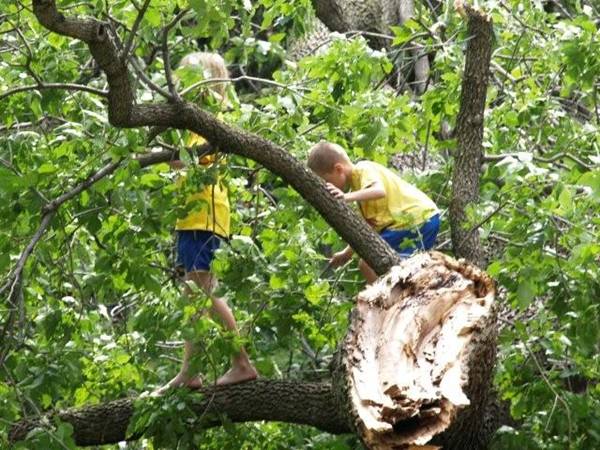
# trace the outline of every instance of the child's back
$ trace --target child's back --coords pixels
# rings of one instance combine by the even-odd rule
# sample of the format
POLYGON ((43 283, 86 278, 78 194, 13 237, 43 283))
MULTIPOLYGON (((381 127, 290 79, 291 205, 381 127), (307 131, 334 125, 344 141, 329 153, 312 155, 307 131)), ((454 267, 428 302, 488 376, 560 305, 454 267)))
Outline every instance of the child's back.
POLYGON ((368 187, 378 180, 382 181, 386 196, 379 199, 359 202, 362 215, 378 232, 385 228, 394 229, 402 229, 414 227, 424 222, 438 212, 438 208, 429 197, 415 186, 405 181, 389 169, 377 163, 370 161, 361 161, 355 164, 352 172, 351 187, 352 191, 357 191, 368 187))
MULTIPOLYGON (((440 224, 438 208, 430 198, 416 187, 406 182, 390 170, 375 162, 363 161, 353 164, 343 148, 338 145, 322 141, 310 150, 308 165, 313 171, 327 182, 327 187, 333 196, 349 202, 358 202, 361 213, 367 221, 391 247, 405 258, 418 249, 431 249, 435 243, 440 224)), ((353 251, 349 246, 342 251, 335 254, 330 262, 332 266, 342 265, 351 258, 353 251)), ((377 279, 376 273, 362 260, 358 262, 361 271, 369 283, 377 279)))

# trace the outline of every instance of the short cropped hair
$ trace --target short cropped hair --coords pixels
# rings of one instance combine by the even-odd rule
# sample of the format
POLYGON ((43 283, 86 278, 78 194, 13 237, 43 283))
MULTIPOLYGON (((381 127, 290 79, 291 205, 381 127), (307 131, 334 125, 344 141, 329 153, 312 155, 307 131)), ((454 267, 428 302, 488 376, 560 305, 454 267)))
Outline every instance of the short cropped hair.
MULTIPOLYGON (((180 62, 179 67, 190 67, 197 66, 202 70, 207 71, 210 78, 227 79, 230 77, 224 60, 219 54, 204 52, 195 52, 185 55, 180 62)), ((225 97, 226 83, 213 83, 210 88, 223 98, 225 97)))
POLYGON ((347 154, 343 148, 337 144, 324 141, 322 141, 313 146, 310 150, 307 162, 308 167, 316 173, 319 174, 326 174, 331 173, 335 164, 342 162, 349 162, 350 160, 347 154))

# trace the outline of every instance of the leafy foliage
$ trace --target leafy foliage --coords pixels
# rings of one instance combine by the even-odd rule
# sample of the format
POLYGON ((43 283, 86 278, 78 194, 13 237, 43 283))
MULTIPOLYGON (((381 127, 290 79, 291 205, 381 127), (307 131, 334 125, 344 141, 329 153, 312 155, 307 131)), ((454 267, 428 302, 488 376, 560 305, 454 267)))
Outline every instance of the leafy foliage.
MULTIPOLYGON (((9 89, 38 83, 76 83, 106 90, 104 77, 97 74, 85 44, 46 32, 20 2, 7 2, 0 16, 0 101, 3 113, 0 128, 0 268, 3 285, 40 223, 43 206, 110 162, 123 160, 118 169, 62 206, 27 262, 17 323, 2 340, 10 349, 0 365, 0 444, 7 445, 5 432, 18 418, 53 409, 96 403, 147 390, 168 380, 177 370, 181 339, 199 338, 204 350, 194 362, 211 381, 222 373, 238 343, 209 318, 191 320, 203 300, 187 302, 173 278, 172 230, 175 219, 183 214, 173 174, 165 163, 141 169, 133 156, 160 148, 146 149, 146 129, 115 129, 108 124, 103 99, 87 92, 58 89, 30 89, 8 96, 9 89)), ((591 2, 561 2, 564 11, 550 12, 539 2, 486 2, 495 24, 496 40, 484 140, 487 160, 482 178, 481 203, 471 211, 472 225, 481 224, 484 245, 491 249, 488 270, 498 281, 509 307, 530 314, 504 323, 495 384, 521 426, 501 429, 494 445, 500 449, 600 448, 599 334, 600 263, 600 155, 598 7, 591 2)), ((458 110, 465 35, 464 23, 448 9, 443 11, 445 38, 422 32, 436 21, 425 7, 418 8, 419 20, 394 29, 396 44, 407 43, 416 33, 434 60, 429 89, 419 98, 382 88, 393 75, 392 53, 370 49, 364 37, 343 38, 294 64, 283 64, 287 42, 311 30, 314 14, 308 1, 219 2, 206 0, 154 0, 142 20, 133 54, 153 82, 165 87, 164 63, 155 37, 182 7, 192 10, 168 37, 174 64, 186 54, 201 47, 223 53, 235 73, 268 73, 275 83, 242 80, 228 92, 232 105, 223 120, 276 141, 302 160, 311 144, 323 138, 344 145, 354 159, 367 158, 397 167, 445 208, 449 202, 448 182, 455 142, 437 134, 445 120, 454 123, 458 110)), ((218 253, 213 267, 220 280, 220 294, 231 303, 242 330, 242 340, 264 378, 328 379, 327 364, 345 331, 353 297, 362 285, 354 265, 334 273, 326 269, 326 256, 343 244, 322 218, 287 185, 253 162, 231 156, 221 168, 232 196, 234 237, 218 253)), ((155 427, 155 438, 128 444, 128 448, 337 448, 356 448, 355 440, 283 424, 247 424, 202 431, 189 427, 185 394, 176 393, 159 402, 154 414, 140 411, 132 427, 155 427)), ((100 16, 125 40, 138 15, 134 2, 82 2, 60 1, 64 13, 100 16)), ((74 448, 69 424, 51 423, 43 430, 36 430, 22 448, 74 448)), ((186 133, 166 131, 158 142, 183 149, 186 133)), ((161 96, 138 79, 138 102, 162 101, 161 96)), ((181 89, 200 81, 197 75, 177 71, 181 89)), ((12 307, 3 293, 0 313, 3 325, 12 307)), ((192 176, 200 185, 216 175, 199 170, 192 176)), ((439 237, 442 250, 448 250, 446 228, 439 237)))

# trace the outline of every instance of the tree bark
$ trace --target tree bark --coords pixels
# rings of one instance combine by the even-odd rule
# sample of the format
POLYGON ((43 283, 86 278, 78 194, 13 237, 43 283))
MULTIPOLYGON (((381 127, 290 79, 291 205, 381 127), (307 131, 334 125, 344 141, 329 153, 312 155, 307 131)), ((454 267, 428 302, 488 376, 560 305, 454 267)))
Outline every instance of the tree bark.
MULTIPOLYGON (((192 403, 192 408, 201 420, 197 425, 206 428, 222 425, 224 419, 233 422, 241 422, 267 420, 288 422, 312 426, 327 432, 338 434, 352 432, 346 418, 334 400, 331 385, 323 383, 308 383, 296 381, 256 380, 241 384, 225 386, 211 386, 198 390, 202 394, 202 398, 192 403)), ((127 435, 127 428, 134 412, 134 398, 125 398, 103 404, 77 409, 71 409, 52 414, 48 418, 56 417, 71 424, 74 430, 74 439, 77 445, 84 446, 112 444, 125 440, 132 440, 141 437, 127 435)), ((9 438, 12 443, 21 440, 34 428, 43 426, 44 418, 36 418, 19 422, 11 431, 9 438)))
MULTIPOLYGON (((349 0, 313 0, 312 2, 317 16, 330 30, 343 33, 357 30, 371 32, 376 34, 365 36, 371 47, 375 49, 386 48, 392 50, 391 41, 382 37, 386 34, 390 34, 390 27, 401 25, 414 16, 414 0, 369 0, 365 1, 349 0)), ((429 61, 427 55, 422 55, 423 47, 413 42, 411 50, 405 51, 400 47, 393 50, 412 59, 412 64, 408 64, 396 55, 392 58, 398 70, 396 86, 399 90, 406 90, 408 86, 407 81, 412 75, 413 81, 411 88, 415 93, 420 94, 424 92, 429 74, 429 61)))
MULTIPOLYGON (((424 47, 416 42, 411 42, 412 49, 403 51, 401 46, 393 49, 397 52, 401 52, 407 56, 412 60, 412 64, 407 64, 400 60, 396 65, 398 66, 398 88, 402 90, 410 89, 417 94, 422 94, 425 90, 430 71, 428 55, 424 53, 424 47), (407 82, 411 74, 413 79, 410 87, 407 82), (409 68, 401 71, 403 66, 409 68)), ((414 18, 414 0, 381 0, 384 18, 384 22, 386 25, 386 32, 391 32, 391 26, 395 26, 402 25, 410 19, 414 18)), ((398 60, 395 56, 393 60, 398 60)))
POLYGON ((452 176, 452 190, 449 214, 451 229, 451 236, 454 252, 457 257, 463 257, 479 265, 483 265, 483 257, 479 236, 478 227, 471 227, 467 218, 467 209, 476 205, 479 197, 479 181, 483 158, 482 143, 485 105, 492 45, 493 31, 491 18, 480 11, 466 5, 462 9, 461 2, 457 2, 462 13, 469 18, 468 23, 469 40, 467 45, 465 67, 462 84, 460 106, 455 135, 457 139, 457 147, 452 176))

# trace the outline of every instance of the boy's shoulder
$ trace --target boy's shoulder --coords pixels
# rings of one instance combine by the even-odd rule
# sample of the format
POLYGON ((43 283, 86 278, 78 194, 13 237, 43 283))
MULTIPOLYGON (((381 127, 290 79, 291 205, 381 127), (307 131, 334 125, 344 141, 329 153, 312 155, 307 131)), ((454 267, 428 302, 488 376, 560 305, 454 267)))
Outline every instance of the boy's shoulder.
POLYGON ((354 166, 360 171, 365 170, 371 170, 383 167, 379 164, 373 161, 367 160, 361 160, 357 162, 356 162, 354 166))
POLYGON ((398 174, 387 167, 379 163, 373 161, 367 160, 362 160, 357 162, 354 166, 359 173, 369 173, 375 175, 375 174, 382 177, 394 177, 401 178, 398 174))

